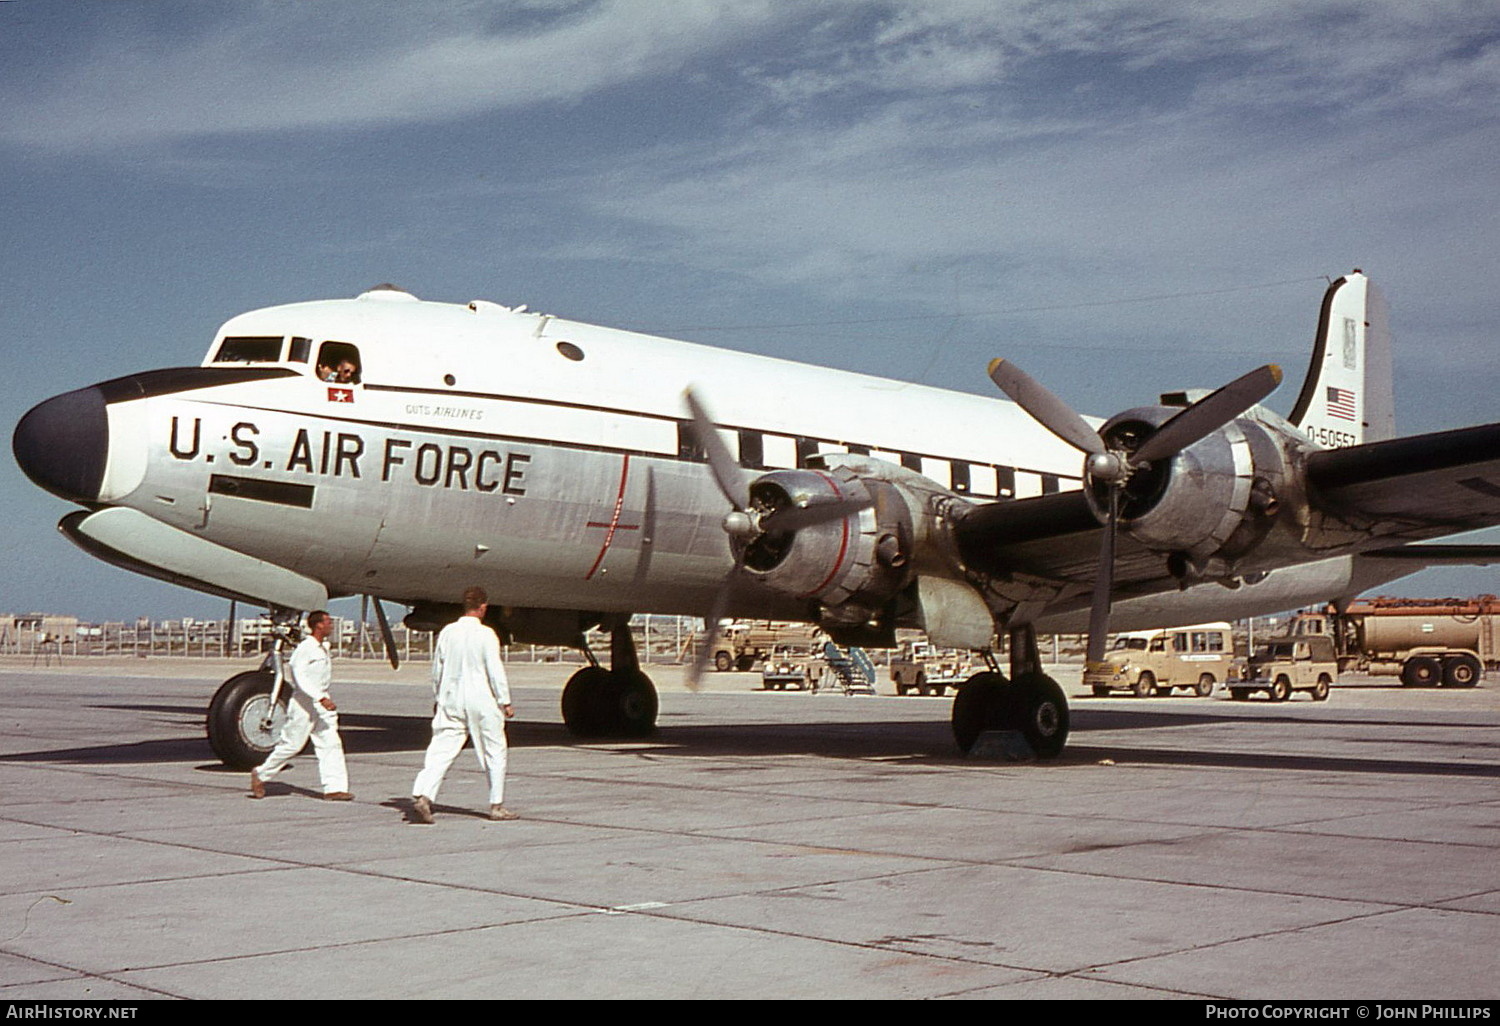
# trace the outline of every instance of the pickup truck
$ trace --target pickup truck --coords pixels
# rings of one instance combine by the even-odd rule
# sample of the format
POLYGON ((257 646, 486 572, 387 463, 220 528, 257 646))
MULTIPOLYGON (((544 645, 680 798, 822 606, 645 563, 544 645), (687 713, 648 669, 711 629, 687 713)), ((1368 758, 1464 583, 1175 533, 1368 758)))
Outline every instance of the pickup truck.
POLYGON ((889 672, 897 694, 943 695, 948 687, 957 690, 970 675, 972 667, 967 653, 942 652, 926 642, 908 642, 890 661, 889 672))

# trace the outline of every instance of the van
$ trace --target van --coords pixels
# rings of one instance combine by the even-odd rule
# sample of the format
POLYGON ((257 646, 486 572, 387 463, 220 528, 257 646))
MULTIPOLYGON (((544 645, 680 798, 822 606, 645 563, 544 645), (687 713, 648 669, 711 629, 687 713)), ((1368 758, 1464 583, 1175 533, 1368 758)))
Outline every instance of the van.
POLYGON ((1190 688, 1200 697, 1210 696, 1218 684, 1236 676, 1231 625, 1225 621, 1184 627, 1121 633, 1102 661, 1086 665, 1083 683, 1097 696, 1105 696, 1116 690, 1131 690, 1136 696, 1169 695, 1176 687, 1190 688))

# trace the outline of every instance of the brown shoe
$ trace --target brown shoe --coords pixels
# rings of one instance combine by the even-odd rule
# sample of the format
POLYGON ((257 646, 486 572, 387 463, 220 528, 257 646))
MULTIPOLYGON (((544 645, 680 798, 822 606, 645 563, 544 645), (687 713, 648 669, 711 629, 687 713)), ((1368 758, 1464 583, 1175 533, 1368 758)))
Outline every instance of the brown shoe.
POLYGON ((425 824, 432 824, 434 820, 430 800, 424 796, 413 796, 412 815, 415 822, 425 824))
POLYGON ((263 799, 266 793, 264 783, 258 776, 256 771, 252 770, 250 774, 250 797, 253 799, 263 799))
POLYGON ((323 800, 328 801, 348 802, 353 800, 352 793, 345 791, 339 791, 337 792, 328 792, 323 795, 323 800))
POLYGON ((490 806, 488 818, 493 821, 515 820, 519 818, 519 815, 508 809, 502 804, 494 804, 490 806))

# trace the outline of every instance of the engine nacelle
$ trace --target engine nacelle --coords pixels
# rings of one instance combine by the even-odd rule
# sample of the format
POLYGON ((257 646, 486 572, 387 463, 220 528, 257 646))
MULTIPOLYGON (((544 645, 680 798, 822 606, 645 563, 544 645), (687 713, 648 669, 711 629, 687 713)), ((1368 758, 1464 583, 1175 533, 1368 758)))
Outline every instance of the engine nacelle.
POLYGON ((758 477, 750 486, 751 508, 766 513, 788 506, 809 506, 851 499, 869 501, 871 506, 838 519, 788 532, 766 532, 747 543, 743 555, 745 571, 768 587, 842 611, 842 618, 854 620, 872 615, 910 581, 911 513, 892 484, 850 465, 833 465, 829 469, 775 470, 758 477))
MULTIPOLYGON (((1166 460, 1139 468, 1125 484, 1120 499, 1120 526, 1132 539, 1153 550, 1169 554, 1169 567, 1174 575, 1186 580, 1232 572, 1235 561, 1252 550, 1273 529, 1281 510, 1289 473, 1283 438, 1275 429, 1250 417, 1239 418, 1166 460)), ((1099 430, 1109 448, 1133 451, 1158 427, 1181 411, 1170 407, 1143 407, 1118 414, 1099 430)), ((1088 487, 1089 504, 1102 524, 1108 522, 1109 486, 1095 481, 1088 487)))

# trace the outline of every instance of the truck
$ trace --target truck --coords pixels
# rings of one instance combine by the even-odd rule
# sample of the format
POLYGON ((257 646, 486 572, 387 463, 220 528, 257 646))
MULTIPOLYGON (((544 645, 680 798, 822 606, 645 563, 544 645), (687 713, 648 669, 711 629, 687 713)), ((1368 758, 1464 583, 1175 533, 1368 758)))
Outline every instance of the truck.
POLYGON ((889 662, 889 672, 897 694, 943 695, 948 688, 958 689, 971 673, 971 662, 968 654, 937 649, 927 641, 906 641, 889 662))
POLYGON ((805 690, 814 686, 821 668, 815 666, 816 658, 809 648, 801 645, 779 644, 765 657, 762 673, 762 686, 764 690, 805 690))
POLYGON ((1230 683, 1229 689, 1232 700, 1246 700, 1253 692, 1264 691, 1272 702, 1287 701, 1294 691, 1307 691, 1316 702, 1326 700, 1339 670, 1332 641, 1329 637, 1313 634, 1275 636, 1259 643, 1251 654, 1243 677, 1230 683))
POLYGON ((817 626, 801 623, 763 621, 736 623, 723 629, 718 638, 712 661, 718 671, 750 671, 773 655, 778 646, 792 646, 810 649, 817 640, 819 632, 817 626))
POLYGON ((1294 634, 1327 636, 1332 640, 1341 670, 1378 675, 1398 675, 1406 687, 1473 687, 1481 682, 1485 669, 1499 669, 1500 600, 1491 594, 1468 599, 1426 599, 1379 597, 1352 602, 1342 613, 1334 606, 1298 614, 1291 625, 1294 634))

